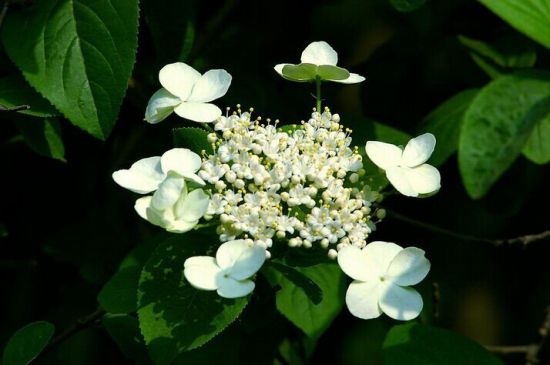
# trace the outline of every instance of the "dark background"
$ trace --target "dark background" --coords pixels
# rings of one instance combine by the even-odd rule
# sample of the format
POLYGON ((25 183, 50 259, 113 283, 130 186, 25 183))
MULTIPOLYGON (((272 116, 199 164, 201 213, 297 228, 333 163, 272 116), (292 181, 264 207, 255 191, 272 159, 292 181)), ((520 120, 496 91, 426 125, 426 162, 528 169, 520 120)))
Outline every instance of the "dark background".
MULTIPOLYGON (((66 123, 62 125, 67 163, 38 156, 16 137, 19 133, 7 115, 2 115, 0 153, 2 176, 0 259, 0 343, 4 343, 15 330, 30 321, 45 319, 53 322, 59 330, 67 327, 97 307, 96 295, 129 250, 157 231, 133 213, 133 196, 115 185, 110 177, 113 170, 126 167, 139 158, 159 154, 171 146, 171 128, 186 124, 174 116, 154 127, 142 121, 147 99, 158 87, 157 74, 160 66, 177 60, 187 21, 192 20, 196 38, 187 61, 201 71, 221 67, 233 74, 233 83, 227 95, 217 105, 252 107, 261 115, 293 124, 307 118, 314 104, 311 85, 289 83, 272 71, 275 63, 297 63, 301 52, 310 41, 326 40, 339 52, 339 64, 366 77, 366 82, 356 85, 327 84, 324 88, 325 104, 343 116, 342 123, 367 117, 414 134, 423 118, 444 100, 463 89, 482 86, 490 80, 472 61, 466 49, 457 40, 458 34, 489 41, 516 31, 475 1, 461 0, 431 1, 412 13, 398 13, 385 0, 307 1, 204 1, 188 2, 156 0, 167 4, 162 23, 147 22, 143 10, 153 1, 143 0, 137 64, 115 130, 106 142, 100 142, 66 123)), ((485 345, 520 345, 536 342, 546 306, 550 305, 550 241, 539 241, 527 247, 494 247, 487 243, 461 240, 427 230, 388 217, 374 237, 424 248, 432 264, 432 272, 420 289, 426 303, 425 313, 432 311, 432 283, 438 283, 440 293, 438 325, 464 334, 485 345)), ((441 168, 442 190, 432 199, 387 198, 386 206, 417 220, 479 237, 504 238, 545 231, 549 226, 548 203, 550 199, 548 166, 536 166, 521 156, 485 198, 475 202, 466 195, 458 171, 456 156, 452 156, 441 168)), ((345 309, 321 340, 311 363, 379 364, 384 334, 395 323, 387 318, 368 321, 355 320, 345 309)), ((62 364, 119 364, 128 362, 103 329, 88 329, 69 339, 39 362, 62 364)), ((546 68, 548 54, 541 48, 536 66, 546 68)), ((6 74, 14 68, 3 53, 0 64, 6 74)), ((508 364, 524 364, 522 355, 505 357, 508 364)))

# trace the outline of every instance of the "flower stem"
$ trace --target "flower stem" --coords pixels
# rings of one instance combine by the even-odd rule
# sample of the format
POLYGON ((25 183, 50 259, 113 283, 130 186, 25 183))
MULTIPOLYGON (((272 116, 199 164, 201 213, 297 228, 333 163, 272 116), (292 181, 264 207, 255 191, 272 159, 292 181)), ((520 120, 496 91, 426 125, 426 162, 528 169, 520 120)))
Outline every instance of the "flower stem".
POLYGON ((316 106, 317 112, 322 113, 321 106, 321 78, 318 76, 317 76, 315 81, 316 85, 316 106))

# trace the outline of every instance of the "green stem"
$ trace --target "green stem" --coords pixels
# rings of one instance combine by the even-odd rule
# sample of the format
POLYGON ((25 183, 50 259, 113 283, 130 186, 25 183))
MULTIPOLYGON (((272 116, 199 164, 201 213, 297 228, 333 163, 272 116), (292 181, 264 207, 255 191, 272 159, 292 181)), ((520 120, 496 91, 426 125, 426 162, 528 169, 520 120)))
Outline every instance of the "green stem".
POLYGON ((321 106, 321 78, 318 76, 317 76, 315 81, 316 85, 316 106, 317 112, 322 113, 321 106))
POLYGON ((207 130, 213 132, 215 132, 215 130, 207 123, 202 123, 202 126, 207 130))

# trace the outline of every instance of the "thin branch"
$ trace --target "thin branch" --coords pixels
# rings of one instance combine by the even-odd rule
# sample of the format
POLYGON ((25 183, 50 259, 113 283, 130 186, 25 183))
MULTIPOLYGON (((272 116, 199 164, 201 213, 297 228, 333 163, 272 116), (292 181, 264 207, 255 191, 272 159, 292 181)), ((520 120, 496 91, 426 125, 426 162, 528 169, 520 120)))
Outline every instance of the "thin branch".
POLYGON ((103 309, 97 309, 97 310, 77 320, 75 324, 74 324, 58 335, 53 338, 41 354, 41 356, 47 353, 60 344, 69 338, 75 335, 81 331, 97 324, 100 320, 106 313, 103 309))
MULTIPOLYGON (((0 106, 0 111, 11 112, 15 112, 23 110, 26 110, 30 109, 30 105, 21 105, 10 107, 5 107, 1 105, 0 106)), ((0 15, 1 17, 1 13, 0 15)))
POLYGON ((527 345, 511 346, 484 346, 487 350, 496 354, 502 355, 521 354, 525 354, 525 365, 532 365, 541 364, 540 354, 550 334, 550 305, 546 309, 546 314, 544 320, 539 329, 539 334, 540 338, 539 342, 527 345))
POLYGON ((3 4, 2 8, 0 12, 0 29, 2 25, 5 17, 7 13, 9 6, 10 0, 5 0, 3 4))
POLYGON ((386 209, 388 216, 400 221, 434 232, 461 240, 466 241, 487 243, 496 246, 508 246, 519 245, 526 246, 532 243, 550 238, 550 230, 535 234, 531 234, 517 237, 504 239, 493 239, 464 234, 417 220, 391 210, 386 209))

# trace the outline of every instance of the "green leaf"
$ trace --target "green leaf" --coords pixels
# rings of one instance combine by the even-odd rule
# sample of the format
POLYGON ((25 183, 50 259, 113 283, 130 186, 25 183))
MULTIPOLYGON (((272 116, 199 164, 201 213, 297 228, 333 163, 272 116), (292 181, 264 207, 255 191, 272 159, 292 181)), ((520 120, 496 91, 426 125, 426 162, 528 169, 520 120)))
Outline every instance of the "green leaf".
POLYGON ((427 0, 389 0, 390 4, 397 10, 403 12, 409 12, 415 10, 426 3, 427 0))
POLYGON ((335 318, 340 312, 344 304, 345 288, 345 284, 344 275, 339 267, 334 263, 329 263, 297 268, 296 269, 314 282, 321 288, 323 295, 322 301, 318 304, 314 304, 304 290, 293 282, 281 275, 277 281, 281 288, 276 295, 276 301, 277 309, 296 326, 304 331, 305 334, 312 338, 318 338, 330 325, 335 318))
POLYGON ((138 0, 95 0, 91 1, 79 0, 35 1, 32 6, 9 12, 2 27, 2 37, 7 53, 14 63, 20 68, 28 82, 46 98, 74 124, 97 138, 106 139, 115 123, 135 60, 137 41, 138 13, 138 0))
POLYGON ((178 354, 201 346, 221 332, 238 317, 248 302, 248 298, 226 299, 219 297, 215 291, 203 291, 192 287, 183 276, 183 263, 188 257, 207 254, 208 243, 217 244, 219 239, 213 235, 208 235, 195 231, 181 235, 174 235, 157 247, 143 269, 140 278, 138 293, 139 317, 140 327, 151 356, 156 364, 169 364, 178 354))
POLYGON ((51 323, 44 321, 37 321, 29 324, 15 332, 9 340, 4 350, 3 357, 3 365, 24 365, 28 364, 37 357, 46 346, 54 334, 55 328, 51 323))
POLYGON ((138 284, 142 268, 154 249, 162 240, 166 239, 166 233, 161 233, 148 241, 134 248, 125 258, 121 263, 119 269, 104 286, 98 295, 98 302, 104 310, 110 313, 129 313, 137 310, 137 294, 138 284))
POLYGON ((323 294, 321 289, 315 282, 310 279, 305 275, 298 270, 294 268, 275 261, 271 261, 267 267, 275 270, 283 276, 288 280, 298 287, 302 289, 312 303, 316 305, 320 303, 323 298, 323 294))
POLYGON ((550 49, 550 0, 480 0, 481 3, 518 30, 550 49))
POLYGON ((115 341, 126 358, 134 360, 136 364, 150 364, 151 362, 148 355, 145 344, 141 335, 137 318, 129 315, 112 315, 108 314, 103 317, 102 323, 106 330, 114 341, 115 341))
POLYGON ((317 66, 313 64, 305 63, 297 65, 285 65, 282 70, 282 75, 287 79, 292 81, 303 82, 307 82, 312 81, 316 79, 317 71, 317 66))
POLYGON ((384 365, 390 365, 504 365, 501 361, 478 344, 465 337, 450 331, 414 323, 409 323, 395 326, 389 331, 384 342, 383 349, 384 365))
POLYGON ((337 66, 327 65, 321 65, 317 67, 317 75, 323 80, 343 80, 349 78, 350 74, 347 70, 337 66))
POLYGON ((191 150, 200 155, 204 149, 208 154, 212 154, 213 152, 212 144, 209 143, 207 139, 209 132, 203 129, 194 127, 185 127, 173 129, 173 142, 175 147, 187 148, 191 150))
POLYGON ((543 116, 536 124, 522 152, 525 156, 533 162, 539 164, 545 164, 550 162, 550 102, 546 103, 546 112, 542 110, 543 116))
POLYGON ((475 199, 483 197, 490 188, 515 160, 527 141, 535 125, 544 115, 546 98, 550 96, 550 74, 542 71, 521 71, 514 74, 503 76, 493 81, 483 88, 474 99, 464 116, 463 126, 459 142, 459 165, 464 185, 469 195, 475 199))
POLYGON ((30 109, 19 111, 19 113, 37 117, 52 117, 60 114, 51 104, 33 89, 28 84, 20 75, 12 75, 0 79, 0 105, 6 107, 12 107, 22 105, 29 105, 30 109))
POLYGON ((420 130, 423 133, 428 132, 432 133, 436 137, 437 143, 434 151, 430 159, 430 165, 438 166, 444 163, 457 149, 464 115, 469 106, 479 90, 475 89, 469 89, 456 94, 441 104, 428 115, 422 123, 420 130))
POLYGON ((22 134, 27 145, 35 152, 41 155, 59 160, 65 162, 64 153, 64 146, 61 134, 61 127, 58 119, 49 117, 45 118, 27 117, 29 118, 19 118, 15 120, 15 124, 22 134))

